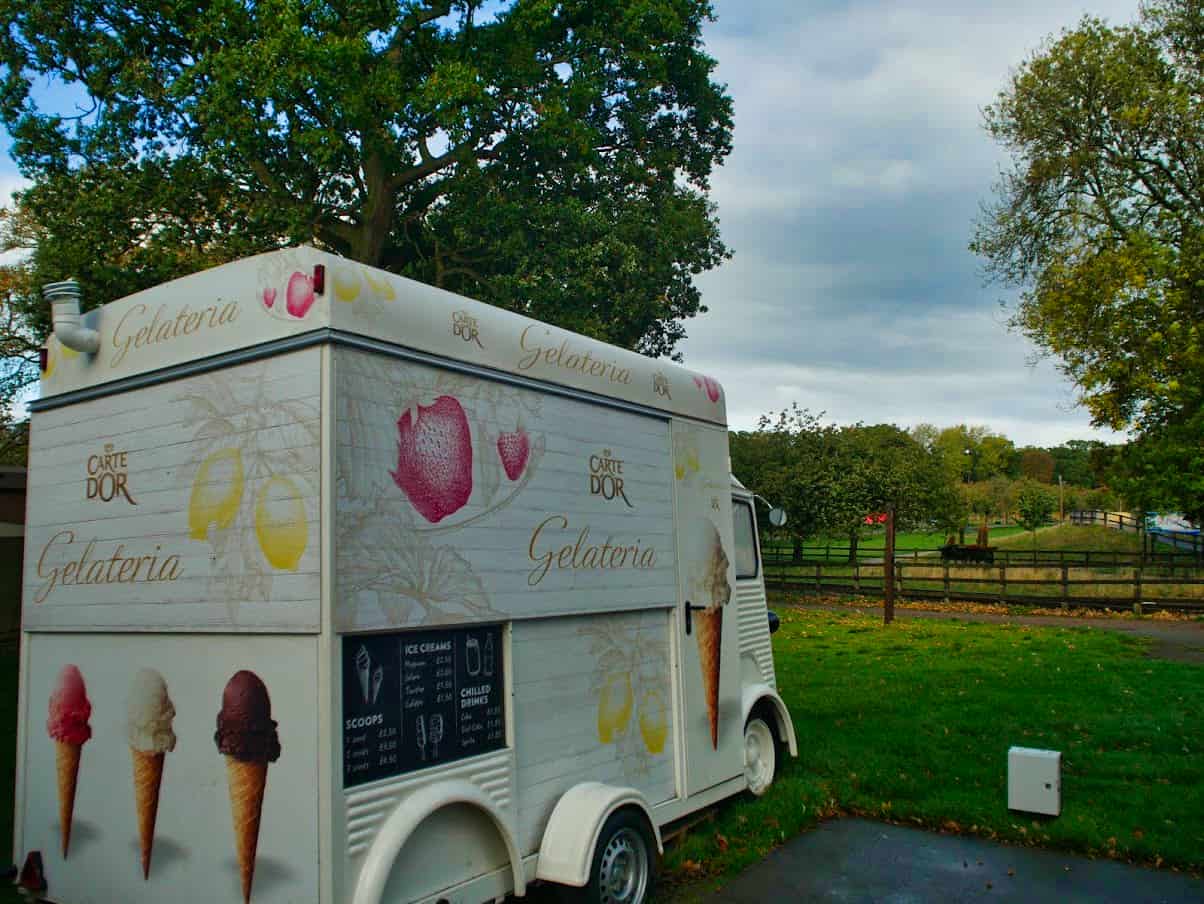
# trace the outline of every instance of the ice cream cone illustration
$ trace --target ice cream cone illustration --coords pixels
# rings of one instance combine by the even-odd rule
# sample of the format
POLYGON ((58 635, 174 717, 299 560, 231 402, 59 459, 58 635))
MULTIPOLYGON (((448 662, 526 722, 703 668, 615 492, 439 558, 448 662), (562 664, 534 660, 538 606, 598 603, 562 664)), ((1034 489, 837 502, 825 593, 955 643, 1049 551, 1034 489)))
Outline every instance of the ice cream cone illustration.
POLYGON ((699 518, 694 521, 688 538, 684 556, 687 573, 687 600, 690 605, 704 607, 692 614, 693 630, 697 642, 713 747, 718 748, 718 727, 721 655, 723 627, 723 608, 730 600, 731 586, 728 579, 729 561, 722 545, 720 533, 708 518, 699 518))
POLYGON ((175 749, 176 738, 171 726, 176 711, 168 695, 165 681, 158 671, 143 668, 135 675, 127 702, 127 732, 132 761, 143 878, 149 878, 149 873, 165 754, 175 749))
POLYGON ((231 677, 223 692, 222 707, 217 717, 215 740, 219 751, 226 756, 231 810, 244 904, 250 903, 268 763, 277 761, 281 752, 275 721, 271 719, 271 705, 266 687, 255 673, 243 669, 231 677))
POLYGON ((59 674, 56 686, 50 698, 47 730, 56 745, 56 764, 62 856, 67 859, 69 847, 82 746, 92 736, 88 720, 91 714, 91 705, 87 698, 84 680, 77 666, 70 664, 63 667, 59 674))
POLYGON ((372 685, 371 698, 371 703, 375 705, 384 679, 384 667, 378 664, 373 671, 371 685, 372 685))
POLYGON ((361 645, 358 650, 355 657, 355 663, 363 700, 365 704, 371 702, 369 688, 371 665, 371 658, 365 646, 361 645))

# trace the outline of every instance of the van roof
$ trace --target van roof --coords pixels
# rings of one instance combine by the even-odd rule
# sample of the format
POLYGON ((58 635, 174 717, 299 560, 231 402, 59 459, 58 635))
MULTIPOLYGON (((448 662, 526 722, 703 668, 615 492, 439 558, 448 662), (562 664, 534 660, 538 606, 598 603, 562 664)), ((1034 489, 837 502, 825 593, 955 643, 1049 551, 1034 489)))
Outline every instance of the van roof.
POLYGON ((157 373, 168 379, 177 368, 220 367, 252 350, 268 353, 306 344, 306 340, 373 342, 639 405, 726 426, 725 396, 719 382, 668 361, 650 358, 305 245, 259 255, 186 276, 114 301, 84 315, 82 325, 100 332, 100 351, 94 355, 73 352, 51 337, 48 366, 41 383, 42 400, 30 407, 44 408, 107 391, 117 391, 157 373))

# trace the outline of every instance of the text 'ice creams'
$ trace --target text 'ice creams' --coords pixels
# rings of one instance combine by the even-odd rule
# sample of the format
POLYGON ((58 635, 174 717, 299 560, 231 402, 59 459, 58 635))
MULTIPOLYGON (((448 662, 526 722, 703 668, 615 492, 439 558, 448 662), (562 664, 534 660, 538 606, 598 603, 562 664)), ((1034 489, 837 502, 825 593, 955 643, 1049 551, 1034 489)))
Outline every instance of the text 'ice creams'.
POLYGON ((69 663, 60 671, 55 688, 50 696, 47 729, 56 746, 56 761, 62 853, 65 859, 68 854, 82 745, 90 738, 92 733, 89 723, 92 707, 87 697, 84 680, 77 666, 69 663))
POLYGON ((226 756, 231 808, 244 902, 250 902, 262 806, 268 762, 276 762, 281 752, 276 723, 271 717, 270 699, 265 685, 255 673, 243 670, 236 673, 227 683, 223 693, 222 707, 217 717, 215 740, 219 751, 226 756))
POLYGON ((165 754, 175 749, 176 738, 171 725, 176 712, 168 694, 165 680, 159 672, 151 669, 142 669, 135 675, 127 702, 127 732, 132 761, 143 876, 148 879, 165 754))

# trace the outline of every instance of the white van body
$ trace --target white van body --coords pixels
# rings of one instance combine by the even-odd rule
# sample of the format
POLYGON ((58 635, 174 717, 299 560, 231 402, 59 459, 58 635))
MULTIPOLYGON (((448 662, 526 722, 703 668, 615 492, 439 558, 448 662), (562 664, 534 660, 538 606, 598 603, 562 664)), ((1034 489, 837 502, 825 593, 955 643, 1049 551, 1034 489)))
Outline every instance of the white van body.
POLYGON ((303 246, 239 261, 135 294, 84 315, 81 326, 99 333, 98 353, 73 352, 53 338, 31 427, 14 844, 17 863, 40 851, 51 902, 380 902, 492 900, 539 880, 586 885, 603 823, 623 807, 643 815, 658 848, 660 826, 746 788, 744 728, 754 710, 772 724, 781 746, 796 751, 790 717, 777 695, 750 494, 730 479, 723 389, 710 378, 303 246), (157 807, 135 796, 135 678, 165 687, 174 716, 162 709, 157 807), (220 748, 214 730, 244 718, 227 699, 236 675, 267 690, 279 755, 220 748), (266 765, 256 825, 238 821, 230 796, 236 760, 266 765), (722 642, 703 653, 695 630, 710 611, 722 642), (718 707, 708 706, 703 657, 718 667, 718 707), (63 754, 76 768, 73 797, 64 820, 63 754))

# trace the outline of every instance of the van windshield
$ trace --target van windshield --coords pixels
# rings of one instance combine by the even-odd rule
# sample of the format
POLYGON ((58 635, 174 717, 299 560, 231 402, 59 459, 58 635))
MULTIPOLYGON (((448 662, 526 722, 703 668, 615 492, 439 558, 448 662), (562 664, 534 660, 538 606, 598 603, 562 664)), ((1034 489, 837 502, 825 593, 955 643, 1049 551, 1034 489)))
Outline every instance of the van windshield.
POLYGON ((757 578, 758 574, 758 557, 752 507, 748 502, 733 500, 732 510, 733 514, 735 549, 735 566, 737 579, 757 578))

